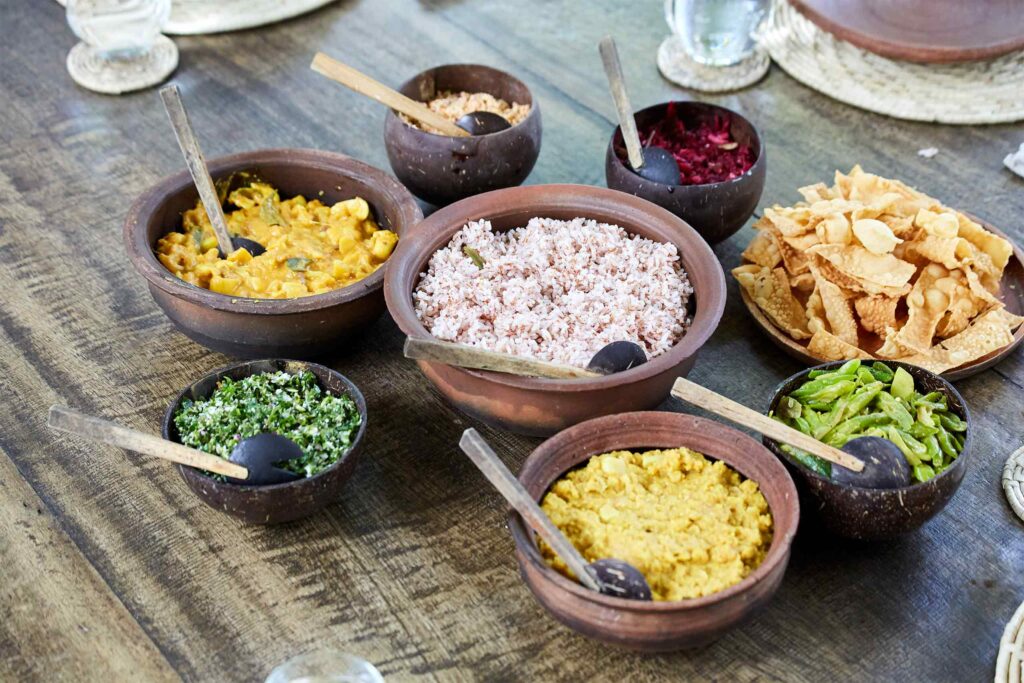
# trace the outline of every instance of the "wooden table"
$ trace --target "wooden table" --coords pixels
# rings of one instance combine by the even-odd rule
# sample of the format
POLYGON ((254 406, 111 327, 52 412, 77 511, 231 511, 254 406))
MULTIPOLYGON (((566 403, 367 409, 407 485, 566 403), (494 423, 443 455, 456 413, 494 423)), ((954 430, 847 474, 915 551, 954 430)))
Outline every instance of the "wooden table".
MULTIPOLYGON (((755 620, 701 651, 648 657, 609 649, 577 636, 547 617, 518 579, 502 503, 456 446, 460 431, 474 423, 445 404, 400 352, 402 336, 387 317, 333 364, 362 387, 370 408, 369 449, 342 501, 307 521, 277 528, 247 527, 198 503, 166 463, 59 437, 43 428, 46 408, 57 401, 154 432, 170 397, 192 379, 229 361, 175 332, 130 267, 121 244, 121 222, 132 199, 156 179, 184 168, 155 90, 119 97, 98 96, 72 86, 63 63, 73 38, 55 1, 0 4, 0 323, 0 679, 260 680, 282 660, 320 646, 336 647, 371 659, 389 679, 586 680, 982 680, 991 676, 1000 632, 1024 595, 1024 529, 1002 498, 998 479, 1005 457, 1021 442, 1023 354, 958 385, 970 403, 977 427, 973 464, 959 493, 941 516, 901 542, 865 545, 801 534, 779 595, 755 620)), ((607 30, 616 33, 636 106, 688 96, 659 77, 653 59, 665 31, 659 2, 620 3, 393 0, 339 3, 297 20, 250 32, 178 39, 182 61, 176 75, 209 156, 266 146, 335 149, 386 169, 381 107, 324 80, 307 68, 314 50, 323 49, 392 84, 431 64, 478 61, 514 72, 533 88, 546 120, 543 153, 529 181, 603 184, 603 156, 613 114, 595 44, 607 30)), ((1024 242, 1024 182, 1001 167, 1000 159, 1022 141, 1024 126, 948 127, 898 122, 832 102, 774 70, 756 88, 708 100, 741 110, 759 126, 767 142, 770 169, 762 205, 796 200, 795 188, 854 165, 899 178, 990 221, 1024 242), (935 146, 939 156, 923 160, 916 150, 935 146)), ((799 369, 753 328, 730 277, 727 311, 691 378, 757 408, 764 406, 776 382, 799 369)), ((536 441, 482 429, 515 469, 536 441)), ((749 227, 715 250, 728 270, 752 235, 749 227)))

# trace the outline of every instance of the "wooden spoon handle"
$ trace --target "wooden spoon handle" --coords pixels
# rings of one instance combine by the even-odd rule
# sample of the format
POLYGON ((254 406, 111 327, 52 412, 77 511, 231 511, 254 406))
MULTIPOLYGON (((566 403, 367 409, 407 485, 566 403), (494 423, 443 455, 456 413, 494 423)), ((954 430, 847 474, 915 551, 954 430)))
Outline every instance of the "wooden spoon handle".
POLYGON ((431 110, 422 103, 414 100, 349 66, 330 57, 322 52, 317 52, 311 64, 311 69, 349 88, 358 93, 373 99, 416 120, 436 128, 446 135, 459 137, 470 136, 468 132, 431 110))
POLYGON ((49 411, 47 425, 53 429, 71 433, 91 441, 113 445, 129 450, 212 472, 244 481, 248 475, 247 468, 213 455, 146 433, 133 430, 103 419, 87 415, 55 404, 49 411))
POLYGON ((406 358, 435 362, 462 367, 486 370, 526 376, 556 379, 574 379, 600 377, 599 373, 571 366, 520 357, 461 344, 434 339, 408 337, 405 342, 404 353, 406 358))
POLYGON ((180 148, 199 194, 200 198, 213 227, 221 254, 225 257, 234 251, 222 206, 213 180, 206 165, 205 159, 183 103, 178 85, 170 85, 160 89, 160 94, 180 148))
POLYGON ((599 42, 599 49, 610 88, 611 94, 615 103, 618 119, 627 151, 630 166, 634 169, 640 169, 644 164, 642 148, 633 113, 626 89, 625 81, 620 62, 615 41, 611 36, 606 36, 599 42))
POLYGON ((830 462, 843 466, 855 472, 863 471, 864 465, 862 461, 845 452, 826 444, 723 396, 683 378, 677 378, 671 391, 671 395, 679 399, 700 407, 743 426, 747 427, 771 438, 798 448, 830 462))
POLYGON ((573 545, 553 523, 476 430, 470 428, 465 430, 460 441, 461 448, 490 482, 508 502, 562 559, 582 584, 595 591, 600 591, 600 585, 590 572, 586 561, 573 545))

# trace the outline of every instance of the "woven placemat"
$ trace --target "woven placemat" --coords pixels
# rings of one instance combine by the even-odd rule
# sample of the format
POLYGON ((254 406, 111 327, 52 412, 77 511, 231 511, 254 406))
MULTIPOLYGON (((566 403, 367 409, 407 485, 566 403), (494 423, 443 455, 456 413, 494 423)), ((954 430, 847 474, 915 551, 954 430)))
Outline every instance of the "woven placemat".
POLYGON ((721 67, 713 67, 702 65, 689 57, 680 39, 673 34, 666 37, 659 48, 657 56, 657 64, 661 73, 666 79, 686 88, 715 93, 737 90, 750 86, 760 80, 767 72, 770 66, 770 58, 763 49, 758 48, 748 57, 736 65, 721 67))
POLYGON ((994 679, 995 683, 1020 683, 1024 678, 1024 602, 1018 608, 1004 630, 997 657, 996 668, 994 679))
POLYGON ((1021 447, 1010 456, 1006 462, 1003 472, 1002 481, 1004 492, 1011 507, 1018 516, 1024 522, 1024 447, 1021 447))
POLYGON ((772 13, 759 33, 758 40, 776 63, 797 80, 837 100, 871 111, 903 119, 954 124, 1002 123, 1024 119, 1024 51, 1015 52, 991 60, 950 64, 918 64, 889 59, 858 48, 820 29, 784 0, 774 0, 772 13))

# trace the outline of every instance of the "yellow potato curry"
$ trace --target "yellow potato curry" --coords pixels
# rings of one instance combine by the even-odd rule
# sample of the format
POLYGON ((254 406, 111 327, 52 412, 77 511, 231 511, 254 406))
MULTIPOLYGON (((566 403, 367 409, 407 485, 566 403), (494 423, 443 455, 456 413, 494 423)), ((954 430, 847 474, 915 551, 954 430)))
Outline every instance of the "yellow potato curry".
MULTIPOLYGON (((591 457, 585 466, 568 472, 554 484, 542 500, 542 509, 570 540, 589 563, 606 557, 624 560, 642 572, 650 586, 654 600, 673 601, 709 595, 739 582, 760 565, 770 547, 773 525, 768 505, 756 482, 744 478, 723 463, 686 448, 641 452, 617 451, 591 457)), ((571 577, 566 566, 543 541, 540 550, 548 565, 571 577)))
POLYGON ((238 208, 225 214, 230 235, 252 239, 265 247, 267 252, 254 256, 244 248, 236 250, 225 259, 221 259, 213 229, 201 202, 183 214, 182 231, 169 233, 158 241, 156 251, 157 258, 176 276, 197 286, 229 296, 276 299, 294 298, 322 293, 349 285, 370 275, 390 256, 398 240, 396 233, 378 227, 365 200, 357 197, 328 206, 316 199, 308 200, 301 196, 281 200, 276 189, 266 183, 253 182, 228 194, 228 203, 238 208))

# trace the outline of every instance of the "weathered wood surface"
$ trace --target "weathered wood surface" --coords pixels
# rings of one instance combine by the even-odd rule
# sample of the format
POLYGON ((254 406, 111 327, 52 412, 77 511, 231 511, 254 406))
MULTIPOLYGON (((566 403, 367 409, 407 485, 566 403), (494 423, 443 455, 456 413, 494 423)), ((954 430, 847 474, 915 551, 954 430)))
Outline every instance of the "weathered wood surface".
MULTIPOLYGON (((283 659, 321 645, 351 651, 374 661, 389 679, 586 680, 983 680, 991 675, 1001 628, 1024 596, 1024 529, 1000 495, 999 473, 1006 456, 1021 443, 1024 376, 1022 354, 960 385, 976 416, 976 451, 963 488, 942 515, 904 542, 864 545, 801 535, 777 599, 756 619, 705 650, 664 656, 640 656, 595 645, 560 627, 535 604, 517 576, 501 500, 456 447, 460 432, 473 423, 444 404, 401 353, 402 337, 386 318, 333 364, 362 387, 370 408, 369 450, 343 500, 315 518, 278 528, 246 527, 198 503, 167 464, 60 436, 44 429, 47 405, 58 402, 153 432, 170 396, 198 376, 229 361, 174 332, 131 270, 120 242, 120 221, 137 193, 183 165, 155 90, 114 98, 77 90, 63 68, 73 40, 56 2, 0 3, 0 338, 0 573, 0 680, 161 679, 242 681, 259 680, 283 659)), ((257 31, 178 39, 182 60, 176 75, 209 156, 262 147, 314 147, 339 150, 386 169, 381 106, 327 82, 307 68, 314 50, 323 49, 377 78, 396 84, 431 64, 474 60, 510 70, 530 84, 544 111, 543 153, 529 181, 603 184, 603 155, 613 116, 596 45, 607 31, 617 36, 635 106, 688 95, 659 78, 653 57, 664 32, 660 3, 391 0, 338 3, 314 14, 257 31)), ((832 102, 774 70, 759 86, 709 100, 742 110, 762 129, 771 168, 762 205, 795 200, 795 188, 855 164, 905 180, 1024 238, 1024 182, 1002 169, 1000 159, 1024 138, 1024 125, 959 128, 899 122, 832 102), (933 145, 941 152, 927 161, 915 151, 933 145)), ((691 374, 694 380, 754 407, 763 407, 774 384, 798 368, 754 329, 731 282, 726 316, 691 374)), ((536 442, 480 428, 514 469, 536 442)), ((715 250, 728 269, 752 234, 749 228, 715 250)))

